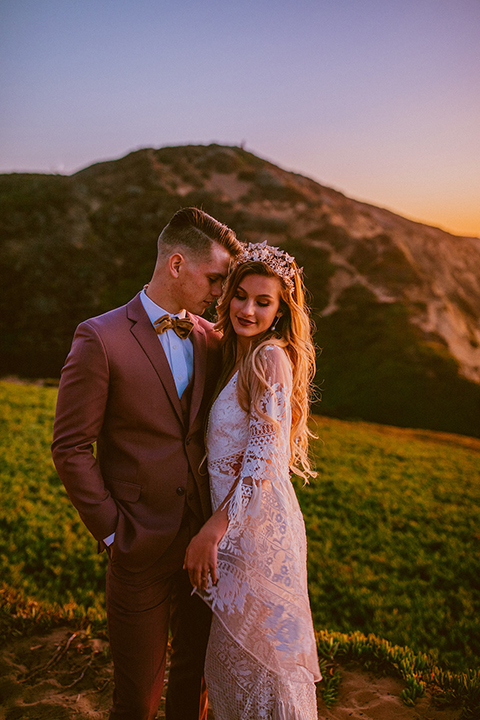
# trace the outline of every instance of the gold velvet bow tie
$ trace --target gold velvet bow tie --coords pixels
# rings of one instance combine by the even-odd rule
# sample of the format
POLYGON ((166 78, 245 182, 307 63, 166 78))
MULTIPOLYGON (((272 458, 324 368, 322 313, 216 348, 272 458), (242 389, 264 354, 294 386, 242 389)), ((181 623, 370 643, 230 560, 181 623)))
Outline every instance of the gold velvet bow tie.
POLYGON ((154 323, 154 327, 157 334, 161 334, 169 329, 173 329, 176 334, 182 339, 188 338, 195 324, 188 318, 179 318, 166 314, 158 318, 154 323))

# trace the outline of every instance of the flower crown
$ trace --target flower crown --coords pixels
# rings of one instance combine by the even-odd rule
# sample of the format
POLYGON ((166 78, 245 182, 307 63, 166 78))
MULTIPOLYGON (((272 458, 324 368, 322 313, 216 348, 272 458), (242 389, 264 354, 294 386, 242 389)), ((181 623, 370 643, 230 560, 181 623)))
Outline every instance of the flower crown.
POLYGON ((233 266, 234 268, 247 262, 262 262, 269 266, 274 272, 284 280, 291 293, 294 289, 293 277, 302 272, 303 268, 294 267, 295 258, 283 250, 278 247, 268 245, 266 240, 261 243, 249 243, 245 245, 242 251, 235 261, 233 266))

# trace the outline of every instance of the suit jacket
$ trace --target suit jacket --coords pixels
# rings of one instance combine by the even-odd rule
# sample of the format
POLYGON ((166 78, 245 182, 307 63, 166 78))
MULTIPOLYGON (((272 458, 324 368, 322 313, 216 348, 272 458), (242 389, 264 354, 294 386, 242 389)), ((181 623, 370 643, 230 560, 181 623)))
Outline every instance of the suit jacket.
POLYGON ((191 335, 194 351, 194 372, 189 418, 185 422, 170 366, 160 343, 138 295, 126 305, 81 323, 77 329, 61 376, 55 420, 52 453, 59 476, 86 526, 99 542, 115 531, 114 558, 127 569, 140 569, 151 564, 165 552, 179 529, 185 505, 189 469, 197 483, 204 522, 211 513, 209 486, 206 469, 199 471, 204 452, 204 414, 219 375, 220 366, 219 337, 212 325, 201 317, 190 316, 195 325, 191 335))

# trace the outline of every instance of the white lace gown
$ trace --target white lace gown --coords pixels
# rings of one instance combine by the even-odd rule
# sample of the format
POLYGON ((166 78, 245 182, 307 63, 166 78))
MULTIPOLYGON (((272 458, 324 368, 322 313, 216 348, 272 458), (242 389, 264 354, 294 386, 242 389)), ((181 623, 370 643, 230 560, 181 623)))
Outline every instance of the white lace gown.
POLYGON ((233 376, 218 396, 210 412, 207 434, 208 463, 213 509, 217 509, 238 479, 234 493, 229 501, 229 525, 218 551, 218 583, 200 594, 214 612, 205 666, 205 676, 215 720, 317 720, 315 682, 321 679, 307 589, 305 528, 303 518, 289 475, 290 401, 292 378, 290 363, 283 349, 272 344, 263 350, 270 390, 264 392, 261 409, 275 422, 267 421, 254 412, 246 413, 240 407, 236 392, 237 375, 233 376))

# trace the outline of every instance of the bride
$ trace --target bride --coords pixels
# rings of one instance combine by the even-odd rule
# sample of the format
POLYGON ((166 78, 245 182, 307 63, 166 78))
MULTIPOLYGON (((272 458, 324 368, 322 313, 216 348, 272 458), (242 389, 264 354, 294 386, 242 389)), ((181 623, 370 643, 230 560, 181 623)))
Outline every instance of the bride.
POLYGON ((213 514, 187 548, 185 563, 193 586, 214 612, 204 674, 215 720, 317 720, 315 682, 321 680, 307 589, 305 525, 290 478, 291 471, 307 480, 312 473, 308 459, 308 395, 314 367, 314 354, 299 268, 292 257, 282 250, 263 243, 247 245, 229 277, 219 307, 217 329, 223 333, 224 370, 209 416, 206 439, 213 514))

